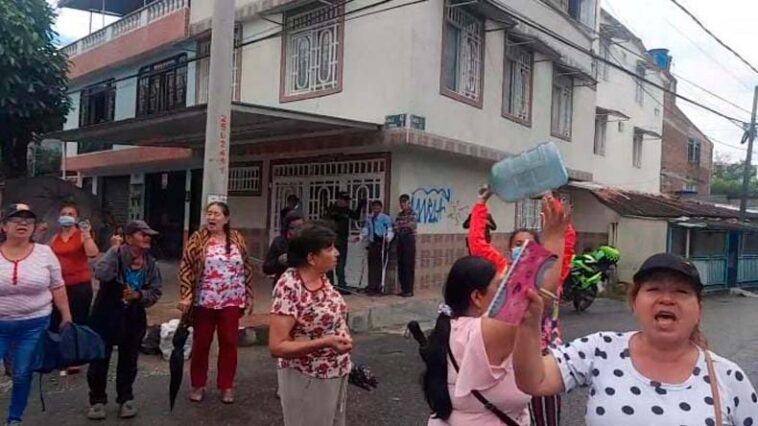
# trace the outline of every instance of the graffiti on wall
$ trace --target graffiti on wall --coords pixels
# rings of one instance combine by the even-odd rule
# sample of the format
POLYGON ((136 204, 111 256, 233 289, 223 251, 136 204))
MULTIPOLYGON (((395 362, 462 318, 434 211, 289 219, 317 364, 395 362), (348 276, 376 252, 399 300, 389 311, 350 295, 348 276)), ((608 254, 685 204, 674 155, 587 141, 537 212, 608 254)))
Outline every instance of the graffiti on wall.
POLYGON ((461 203, 460 200, 455 199, 448 208, 447 215, 448 220, 453 223, 457 226, 462 226, 463 223, 468 214, 470 207, 461 203))
POLYGON ((448 188, 430 187, 419 187, 411 193, 411 203, 418 216, 418 223, 423 224, 438 224, 446 217, 452 201, 452 189, 448 188))

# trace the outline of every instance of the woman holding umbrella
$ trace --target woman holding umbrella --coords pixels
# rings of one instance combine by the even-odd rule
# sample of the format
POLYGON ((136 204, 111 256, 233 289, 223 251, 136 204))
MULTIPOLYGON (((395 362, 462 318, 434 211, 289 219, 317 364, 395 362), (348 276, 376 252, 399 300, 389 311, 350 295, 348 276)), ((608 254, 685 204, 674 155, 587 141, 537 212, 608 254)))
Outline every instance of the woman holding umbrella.
POLYGON ((346 391, 351 364, 352 341, 347 324, 347 307, 343 298, 325 275, 336 266, 339 253, 335 247, 336 233, 330 228, 320 224, 310 224, 305 226, 289 244, 288 261, 291 267, 281 276, 274 289, 271 314, 269 347, 273 356, 278 358, 278 382, 284 416, 285 426, 329 426, 345 424, 346 391))
POLYGON ((197 403, 204 399, 210 349, 214 334, 218 332, 219 348, 217 385, 221 392, 221 402, 229 404, 234 402, 233 387, 237 364, 237 350, 239 319, 245 311, 251 315, 253 308, 253 266, 247 254, 247 247, 243 235, 231 229, 229 208, 225 203, 213 202, 206 209, 206 226, 192 235, 185 248, 180 267, 180 288, 181 300, 178 306, 185 316, 190 318, 194 326, 193 347, 190 371, 192 388, 190 400, 197 403))
MULTIPOLYGON (((76 204, 68 203, 61 208, 58 220, 60 230, 53 238, 50 245, 60 264, 74 324, 86 325, 93 296, 92 281, 89 260, 99 256, 99 250, 93 238, 88 222, 79 222, 79 210, 76 204)), ((61 320, 60 315, 54 311, 50 329, 56 330, 61 320)), ((70 374, 79 372, 79 367, 70 367, 65 372, 70 374)))
POLYGON ((48 326, 53 304, 61 312, 62 324, 71 322, 71 315, 59 262, 49 247, 33 243, 31 239, 37 222, 37 216, 25 204, 12 204, 3 211, 1 226, 6 238, 0 245, 0 358, 4 358, 8 353, 12 354, 13 362, 12 375, 13 385, 6 425, 21 425, 22 416, 26 407, 32 379, 32 364, 39 340, 48 326))

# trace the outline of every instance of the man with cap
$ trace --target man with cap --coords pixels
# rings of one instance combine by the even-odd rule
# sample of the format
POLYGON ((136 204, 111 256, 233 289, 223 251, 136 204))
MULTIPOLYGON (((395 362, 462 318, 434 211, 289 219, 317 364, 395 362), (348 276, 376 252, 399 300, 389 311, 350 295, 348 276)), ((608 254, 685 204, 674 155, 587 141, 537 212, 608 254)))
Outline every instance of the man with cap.
POLYGON ((366 204, 366 200, 360 200, 355 210, 349 208, 351 197, 347 192, 342 191, 338 193, 336 202, 330 206, 324 218, 332 222, 337 236, 335 246, 339 252, 336 281, 333 273, 328 274, 331 282, 343 290, 347 288, 347 284, 345 276, 345 268, 348 251, 348 240, 350 233, 350 220, 359 220, 361 217, 361 213, 366 204))
POLYGON ((91 364, 87 376, 90 392, 90 408, 86 416, 93 420, 101 420, 106 418, 105 405, 108 401, 106 392, 107 378, 111 354, 115 344, 119 348, 116 383, 117 395, 116 402, 120 405, 119 418, 131 418, 137 415, 132 386, 137 374, 137 365, 140 345, 147 327, 146 308, 155 304, 161 297, 162 278, 154 257, 149 252, 153 237, 159 233, 143 221, 137 220, 126 224, 124 243, 115 238, 112 242, 112 246, 95 265, 95 278, 100 281, 100 287, 92 309, 91 320, 93 329, 100 334, 106 345, 106 358, 91 364))

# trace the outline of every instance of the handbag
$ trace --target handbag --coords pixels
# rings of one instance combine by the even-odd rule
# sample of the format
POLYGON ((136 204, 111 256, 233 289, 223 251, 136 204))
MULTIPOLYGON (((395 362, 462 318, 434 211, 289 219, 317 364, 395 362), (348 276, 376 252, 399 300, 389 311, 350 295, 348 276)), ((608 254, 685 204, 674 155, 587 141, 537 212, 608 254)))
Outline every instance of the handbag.
MULTIPOLYGON (((485 408, 491 412, 500 420, 508 426, 521 426, 501 410, 484 397, 478 390, 472 390, 471 393, 485 408)), ((459 367, 457 362, 454 357, 451 349, 448 344, 448 352, 450 360, 457 373, 459 372, 459 367)))

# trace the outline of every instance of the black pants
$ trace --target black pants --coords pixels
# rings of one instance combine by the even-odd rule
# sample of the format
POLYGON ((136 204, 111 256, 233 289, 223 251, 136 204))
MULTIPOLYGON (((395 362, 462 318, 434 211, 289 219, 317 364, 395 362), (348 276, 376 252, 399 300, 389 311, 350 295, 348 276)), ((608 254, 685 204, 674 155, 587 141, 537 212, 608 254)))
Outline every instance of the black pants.
MULTIPOLYGON (((92 282, 88 282, 76 285, 66 286, 66 290, 73 323, 80 325, 87 325, 89 321, 89 313, 93 297, 92 282)), ((50 331, 57 331, 60 325, 61 319, 60 313, 57 309, 53 309, 50 326, 50 331)))
MULTIPOLYGON (((118 346, 118 359, 116 379, 116 387, 117 397, 116 402, 120 404, 134 399, 133 386, 138 370, 138 363, 139 349, 146 330, 146 320, 144 308, 134 307, 128 309, 124 309, 123 316, 118 322, 121 326, 104 333, 98 330, 105 343, 105 359, 91 363, 87 375, 87 379, 90 390, 89 398, 91 404, 101 403, 106 404, 108 400, 106 391, 109 366, 114 344, 118 346)), ((118 323, 115 321, 107 321, 111 324, 118 323)))
MULTIPOLYGON (((380 241, 370 243, 368 247, 367 261, 368 267, 368 285, 367 290, 375 292, 382 292, 382 273, 383 269, 382 258, 382 247, 383 243, 380 241)), ((389 254, 385 247, 384 257, 389 255, 389 254)))
POLYGON ((338 262, 336 269, 336 281, 332 270, 328 274, 329 279, 331 283, 340 287, 345 288, 348 286, 346 281, 346 277, 345 272, 348 250, 348 244, 347 240, 338 240, 335 244, 335 248, 339 251, 339 255, 338 262))
POLYGON ((416 235, 408 234, 398 236, 397 245, 397 258, 398 278, 402 292, 412 294, 414 290, 415 270, 416 244, 416 235))

